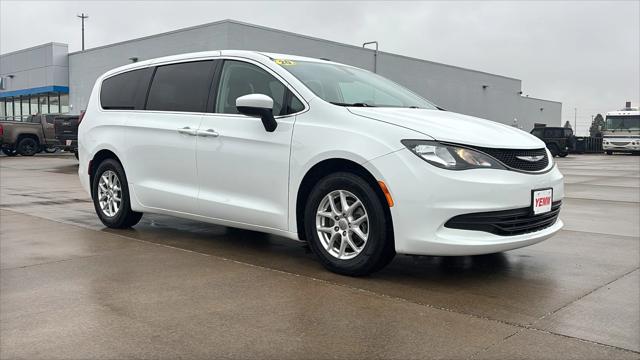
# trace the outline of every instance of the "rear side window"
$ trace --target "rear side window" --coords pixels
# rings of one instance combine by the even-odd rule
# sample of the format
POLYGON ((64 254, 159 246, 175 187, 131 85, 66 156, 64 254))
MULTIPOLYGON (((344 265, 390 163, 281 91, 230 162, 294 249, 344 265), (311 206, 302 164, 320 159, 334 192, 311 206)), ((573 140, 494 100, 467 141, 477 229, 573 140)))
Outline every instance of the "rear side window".
POLYGON ((546 129, 545 132, 545 137, 548 138, 559 138, 563 137, 563 129, 546 129))
POLYGON ((205 110, 211 83, 213 61, 199 61, 197 62, 191 62, 166 65, 157 67, 149 92, 146 106, 146 110, 173 111, 196 112, 204 112, 205 110))
POLYGON ((116 75, 108 78, 103 81, 100 96, 101 105, 103 109, 140 110, 144 108, 144 103, 150 79, 153 72, 153 68, 145 68, 116 75))

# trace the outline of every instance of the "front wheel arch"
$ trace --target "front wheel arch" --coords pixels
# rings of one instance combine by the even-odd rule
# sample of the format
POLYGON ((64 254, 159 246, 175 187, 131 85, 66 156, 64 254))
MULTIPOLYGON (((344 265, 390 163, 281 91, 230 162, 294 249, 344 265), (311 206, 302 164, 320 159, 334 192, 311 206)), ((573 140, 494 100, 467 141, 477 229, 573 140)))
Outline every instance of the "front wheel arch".
MULTIPOLYGON (((306 240, 304 217, 305 205, 314 186, 324 177, 330 174, 338 172, 349 172, 357 175, 361 177, 372 187, 383 204, 387 204, 387 200, 375 177, 365 168, 359 164, 350 160, 339 158, 333 158, 324 160, 316 164, 307 171, 300 184, 296 199, 296 228, 299 240, 306 240)), ((386 216, 389 220, 389 234, 393 242, 393 220, 389 206, 384 206, 386 216)))

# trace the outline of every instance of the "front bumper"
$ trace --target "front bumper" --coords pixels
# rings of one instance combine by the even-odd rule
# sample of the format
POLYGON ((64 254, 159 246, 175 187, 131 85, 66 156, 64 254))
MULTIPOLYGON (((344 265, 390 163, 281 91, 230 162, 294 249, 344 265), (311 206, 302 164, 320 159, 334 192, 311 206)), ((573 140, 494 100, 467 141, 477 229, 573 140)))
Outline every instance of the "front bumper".
POLYGON ((609 143, 603 143, 603 150, 606 151, 613 151, 632 152, 636 152, 640 151, 640 145, 634 145, 630 144, 622 145, 616 145, 609 143))
POLYGON ((531 206, 531 191, 535 189, 553 188, 553 201, 560 201, 564 196, 563 176, 555 166, 549 172, 538 174, 530 174, 507 170, 483 169, 456 171, 441 169, 431 165, 417 157, 407 149, 403 149, 373 160, 364 165, 387 184, 395 203, 391 210, 394 229, 396 252, 404 254, 427 255, 474 255, 500 252, 534 244, 550 237, 562 228, 563 224, 560 219, 550 226, 535 232, 510 236, 501 236, 482 231, 452 229, 444 226, 447 221, 455 216, 472 213, 515 209, 531 206))

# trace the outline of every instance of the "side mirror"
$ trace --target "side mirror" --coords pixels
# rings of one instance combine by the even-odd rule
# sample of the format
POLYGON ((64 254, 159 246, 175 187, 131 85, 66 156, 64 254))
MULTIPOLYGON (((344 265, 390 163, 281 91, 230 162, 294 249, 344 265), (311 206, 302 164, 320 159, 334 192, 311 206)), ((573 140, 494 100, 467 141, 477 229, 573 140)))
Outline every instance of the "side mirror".
POLYGON ((277 127, 277 123, 273 115, 273 100, 269 96, 261 94, 249 94, 236 98, 236 104, 237 110, 242 114, 255 117, 260 117, 267 132, 273 132, 277 127))

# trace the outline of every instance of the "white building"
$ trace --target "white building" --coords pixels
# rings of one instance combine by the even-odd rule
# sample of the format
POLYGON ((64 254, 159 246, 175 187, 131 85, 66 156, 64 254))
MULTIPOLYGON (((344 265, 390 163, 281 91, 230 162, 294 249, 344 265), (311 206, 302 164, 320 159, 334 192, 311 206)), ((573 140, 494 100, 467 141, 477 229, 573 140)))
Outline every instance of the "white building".
POLYGON ((30 113, 68 111, 76 114, 85 107, 94 82, 99 75, 110 69, 135 61, 181 53, 220 49, 255 50, 290 54, 329 59, 374 71, 412 90, 442 107, 452 111, 484 118, 512 125, 517 118, 516 125, 527 132, 537 124, 561 126, 561 103, 552 101, 521 96, 521 80, 517 79, 399 55, 326 40, 231 20, 224 20, 67 54, 67 45, 52 43, 7 54, 0 55, 0 75, 3 79, 0 91, 0 116, 23 116, 30 113))

